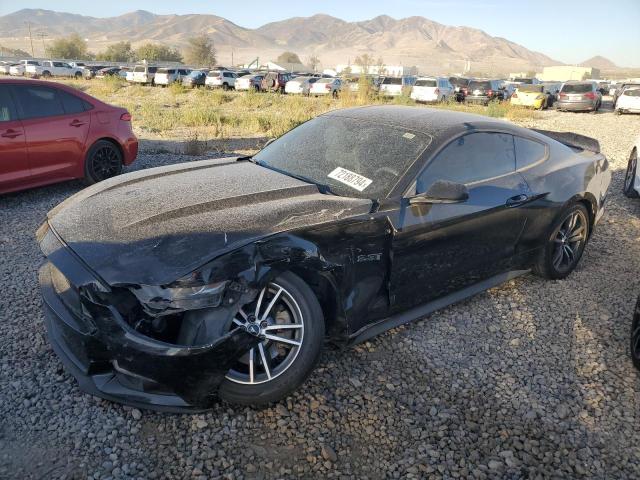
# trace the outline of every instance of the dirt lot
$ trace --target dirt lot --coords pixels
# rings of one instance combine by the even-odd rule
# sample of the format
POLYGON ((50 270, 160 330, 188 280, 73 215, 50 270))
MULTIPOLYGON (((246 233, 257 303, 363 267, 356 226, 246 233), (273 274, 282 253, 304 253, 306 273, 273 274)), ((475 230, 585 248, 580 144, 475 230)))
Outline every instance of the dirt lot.
MULTIPOLYGON (((82 394, 46 342, 35 273, 41 258, 33 233, 50 208, 82 187, 79 183, 69 183, 0 197, 0 326, 0 478, 480 478, 640 478, 640 378, 628 357, 628 336, 633 305, 640 290, 640 201, 627 199, 620 194, 626 160, 635 136, 640 130, 640 116, 615 116, 609 111, 593 114, 546 112, 524 122, 539 128, 576 131, 599 139, 614 171, 607 212, 589 244, 579 267, 566 281, 547 282, 528 275, 349 350, 325 349, 319 368, 297 393, 272 408, 257 410, 221 404, 208 414, 185 416, 142 412, 82 394)), ((134 169, 192 160, 197 157, 143 153, 134 169)))

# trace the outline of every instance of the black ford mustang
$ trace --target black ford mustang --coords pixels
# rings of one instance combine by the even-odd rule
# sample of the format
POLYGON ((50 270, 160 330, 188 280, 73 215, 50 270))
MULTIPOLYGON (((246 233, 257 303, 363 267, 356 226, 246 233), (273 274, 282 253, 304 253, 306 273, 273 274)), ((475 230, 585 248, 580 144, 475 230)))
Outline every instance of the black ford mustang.
POLYGON ((251 157, 195 162, 130 173, 84 189, 52 210, 37 236, 47 260, 40 273, 49 336, 54 349, 85 390, 102 397, 140 406, 179 411, 208 408, 218 397, 243 404, 263 404, 280 399, 299 386, 312 371, 326 336, 345 344, 359 342, 531 270, 548 279, 562 279, 574 269, 603 210, 611 173, 596 141, 579 135, 533 131, 484 117, 432 109, 390 106, 349 109, 328 113, 299 126, 251 157))

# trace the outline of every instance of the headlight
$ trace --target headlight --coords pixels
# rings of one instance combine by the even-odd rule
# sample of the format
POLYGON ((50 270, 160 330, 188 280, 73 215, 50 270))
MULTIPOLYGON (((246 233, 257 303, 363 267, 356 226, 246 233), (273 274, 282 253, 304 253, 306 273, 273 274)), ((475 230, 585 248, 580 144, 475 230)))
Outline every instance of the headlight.
POLYGON ((132 291, 141 303, 146 312, 154 316, 166 315, 188 310, 216 307, 221 304, 228 281, 223 281, 206 284, 188 283, 182 280, 166 287, 160 286, 141 285, 137 288, 133 288, 132 291))

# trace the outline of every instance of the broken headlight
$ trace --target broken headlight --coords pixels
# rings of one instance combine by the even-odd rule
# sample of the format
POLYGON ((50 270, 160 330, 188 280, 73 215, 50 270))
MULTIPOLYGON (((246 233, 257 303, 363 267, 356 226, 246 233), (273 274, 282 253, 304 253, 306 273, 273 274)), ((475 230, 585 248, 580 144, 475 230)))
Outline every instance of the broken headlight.
POLYGON ((182 311, 216 307, 220 305, 228 282, 222 281, 206 284, 194 282, 190 283, 182 279, 168 286, 158 286, 142 285, 132 290, 148 314, 155 316, 166 315, 182 311))

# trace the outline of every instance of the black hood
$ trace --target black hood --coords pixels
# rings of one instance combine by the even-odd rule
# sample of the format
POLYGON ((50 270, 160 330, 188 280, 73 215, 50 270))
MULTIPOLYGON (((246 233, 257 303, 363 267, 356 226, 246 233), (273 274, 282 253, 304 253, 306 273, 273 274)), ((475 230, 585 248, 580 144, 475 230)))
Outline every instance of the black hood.
POLYGON ((251 163, 234 159, 200 161, 134 172, 99 183, 74 195, 49 212, 49 224, 59 236, 83 261, 109 284, 167 284, 190 272, 219 255, 251 242, 272 234, 367 213, 371 205, 370 201, 321 194, 316 186, 251 163))

